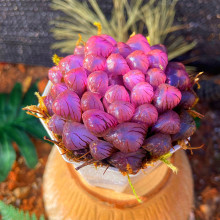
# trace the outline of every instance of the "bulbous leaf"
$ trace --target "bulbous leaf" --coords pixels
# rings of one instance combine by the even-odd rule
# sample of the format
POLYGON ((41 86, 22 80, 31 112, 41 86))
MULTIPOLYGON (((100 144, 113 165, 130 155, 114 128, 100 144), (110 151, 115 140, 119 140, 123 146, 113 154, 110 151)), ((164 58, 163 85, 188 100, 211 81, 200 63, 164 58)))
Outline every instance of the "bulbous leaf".
POLYGON ((129 102, 130 100, 129 95, 127 91, 124 87, 125 86, 115 85, 110 87, 108 87, 110 88, 106 91, 105 96, 104 96, 108 103, 113 103, 113 102, 118 100, 125 101, 129 102))
POLYGON ((116 150, 113 145, 105 141, 101 140, 95 140, 91 142, 89 146, 90 150, 90 152, 92 156, 95 160, 101 160, 105 159, 109 157, 115 152, 116 152, 116 150))
POLYGON ((132 119, 133 122, 142 123, 148 127, 152 126, 157 120, 158 118, 158 113, 156 108, 151 104, 145 104, 138 106, 136 109, 132 119))
POLYGON ((85 52, 84 54, 85 47, 83 45, 79 45, 75 47, 74 51, 74 55, 77 55, 85 57, 84 56, 85 52))
POLYGON ((55 114, 50 118, 50 119, 47 125, 49 129, 53 132, 58 135, 62 135, 63 131, 64 123, 65 125, 65 120, 61 117, 55 114))
POLYGON ((143 160, 146 156, 146 151, 143 149, 139 149, 135 152, 129 153, 117 152, 112 155, 108 160, 109 163, 120 170, 122 172, 128 172, 131 174, 135 174, 142 168, 142 164, 143 160))
POLYGON ((128 64, 128 65, 132 71, 133 70, 135 69, 139 70, 145 74, 149 67, 149 64, 148 57, 144 52, 140 50, 137 50, 133 52, 127 56, 126 60, 128 64))
POLYGON ((59 68, 63 75, 64 75, 72 69, 79 68, 77 67, 82 67, 83 65, 83 57, 78 55, 70 55, 60 60, 59 64, 59 68))
POLYGON ((52 108, 52 106, 54 99, 51 95, 52 94, 48 94, 48 95, 44 97, 44 103, 50 116, 52 116, 54 114, 52 108))
POLYGON ((136 106, 138 106, 146 103, 150 103, 152 100, 154 95, 153 88, 149 83, 145 82, 141 82, 137 84, 133 87, 133 88, 131 92, 131 102, 136 106))
POLYGON ((189 109, 194 106, 198 99, 197 96, 193 90, 188 90, 190 91, 182 91, 181 94, 182 92, 182 97, 180 102, 179 105, 185 109, 189 109))
POLYGON ((160 50, 156 49, 152 50, 148 53, 148 58, 150 67, 153 68, 159 68, 163 70, 165 70, 166 67, 168 63, 168 57, 166 53, 160 50))
POLYGON ((50 81, 54 84, 59 83, 61 83, 62 79, 63 75, 62 77, 62 72, 60 70, 58 66, 53 66, 55 67, 50 68, 48 72, 48 77, 50 81))
POLYGON ((68 120, 72 120, 78 122, 81 120, 81 113, 80 100, 78 95, 74 92, 67 89, 68 90, 66 90, 57 96, 57 97, 54 101, 52 107, 53 112, 58 115, 68 120))
POLYGON ((113 75, 123 75, 127 73, 130 69, 125 59, 119 54, 111 54, 107 59, 106 61, 107 65, 107 69, 110 74, 113 75))
POLYGON ((108 108, 108 113, 114 116, 118 121, 120 123, 127 121, 130 121, 134 113, 135 109, 133 105, 129 102, 121 101, 114 101, 108 108))
POLYGON ((58 84, 54 84, 51 88, 50 92, 51 96, 55 99, 59 94, 68 89, 66 85, 64 84, 66 83, 56 83, 58 84))
POLYGON ((117 42, 114 38, 109 35, 103 34, 99 35, 99 37, 101 37, 108 41, 109 42, 114 46, 118 43, 117 42))
POLYGON ((154 99, 154 104, 158 111, 160 112, 164 112, 164 111, 173 109, 174 107, 178 105, 181 99, 181 93, 176 87, 168 85, 169 84, 160 84, 157 88, 155 92, 154 99))
POLYGON ((129 38, 127 42, 126 43, 131 47, 133 51, 138 50, 140 50, 147 54, 151 49, 149 44, 147 40, 144 36, 140 34, 137 34, 129 38))
POLYGON ((104 111, 104 109, 103 105, 98 96, 94 93, 88 91, 84 93, 81 99, 81 108, 83 112, 91 109, 98 109, 104 111))
POLYGON ((76 68, 72 70, 71 70, 65 75, 64 80, 66 84, 69 89, 75 92, 80 96, 81 96, 86 89, 87 85, 87 74, 84 68, 80 67, 81 68, 76 68))
POLYGON ((171 110, 168 111, 164 113, 159 116, 158 120, 152 128, 152 131, 159 132, 167 134, 174 134, 178 132, 179 132, 180 128, 180 119, 179 115, 175 112, 171 110))
POLYGON ((106 58, 107 57, 110 55, 114 48, 112 44, 112 43, 109 42, 109 39, 107 40, 100 36, 91 36, 86 43, 85 48, 85 54, 86 56, 90 54, 92 54, 104 57, 106 58))
POLYGON ((146 139, 142 147, 146 150, 149 151, 152 157, 155 158, 159 157, 169 152, 172 146, 171 139, 170 135, 166 134, 158 133, 146 139))
POLYGON ((83 113, 82 118, 85 125, 88 130, 95 135, 100 137, 105 136, 105 135, 109 130, 111 128, 115 127, 117 124, 117 119, 113 116, 103 111, 95 109, 91 109, 93 110, 88 110, 83 113))
POLYGON ((90 143, 94 140, 97 140, 97 137, 96 137, 88 131, 84 125, 82 124, 81 123, 68 121, 68 122, 65 123, 63 130, 62 140, 66 148, 70 150, 77 150, 81 149, 88 148, 90 143))
POLYGON ((157 44, 152 46, 151 45, 151 50, 159 49, 160 50, 167 54, 167 50, 165 46, 162 44, 157 44))
POLYGON ((132 51, 131 47, 123 42, 118 42, 117 45, 114 50, 113 53, 118 53, 125 58, 129 55, 132 51))
POLYGON ((97 71, 90 74, 87 79, 87 86, 88 90, 94 93, 96 93, 101 97, 103 97, 108 88, 108 76, 106 72, 102 71, 97 71))
POLYGON ((172 140, 175 141, 185 139, 193 135, 196 130, 196 126, 195 122, 193 118, 187 111, 183 110, 180 115, 180 131, 172 136, 172 140))
POLYGON ((179 63, 170 62, 167 66, 166 71, 167 78, 166 83, 167 83, 180 89, 180 90, 184 90, 188 88, 190 84, 190 81, 189 76, 185 70, 185 68, 183 64, 179 63))
POLYGON ((125 153, 131 152, 135 152, 136 151, 142 146, 145 136, 147 132, 145 127, 141 124, 129 122, 125 122, 118 125, 114 128, 110 130, 108 134, 104 137, 104 139, 113 144, 116 148, 125 153))
POLYGON ((105 70, 106 66, 106 59, 104 57, 93 54, 92 54, 85 56, 85 57, 83 61, 83 67, 89 71, 90 72, 98 71, 101 70, 105 70))
POLYGON ((105 110, 107 111, 108 108, 111 103, 108 102, 104 96, 102 99, 102 102, 105 110))
POLYGON ((112 85, 124 85, 123 78, 123 76, 122 75, 119 75, 115 76, 110 76, 109 79, 109 83, 110 87, 112 85))
POLYGON ((166 79, 166 75, 165 74, 161 69, 157 68, 152 68, 148 70, 146 76, 146 82, 150 83, 153 86, 154 90, 161 84, 165 83, 166 79))
POLYGON ((128 90, 129 89, 131 91, 133 87, 137 84, 141 82, 145 82, 145 76, 141 71, 137 70, 130 70, 130 71, 126 73, 123 77, 124 84, 128 90))

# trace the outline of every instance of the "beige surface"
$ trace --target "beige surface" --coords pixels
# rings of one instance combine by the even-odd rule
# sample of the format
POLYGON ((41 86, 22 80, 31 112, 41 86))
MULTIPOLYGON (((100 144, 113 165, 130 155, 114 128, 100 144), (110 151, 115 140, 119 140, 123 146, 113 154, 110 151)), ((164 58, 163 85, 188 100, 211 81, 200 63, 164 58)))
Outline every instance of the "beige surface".
POLYGON ((136 219, 140 220, 161 220, 165 219, 180 220, 186 220, 189 213, 192 207, 193 199, 193 187, 191 171, 188 161, 183 151, 178 151, 172 159, 174 164, 180 169, 177 175, 170 172, 165 165, 162 165, 139 181, 133 184, 138 195, 142 196, 143 203, 139 204, 136 199, 131 193, 131 189, 127 188, 124 193, 117 193, 113 191, 91 186, 84 181, 73 168, 71 164, 67 164, 54 147, 49 157, 44 176, 44 199, 46 210, 50 219, 57 219, 62 220, 66 219, 77 220, 132 220, 136 219))

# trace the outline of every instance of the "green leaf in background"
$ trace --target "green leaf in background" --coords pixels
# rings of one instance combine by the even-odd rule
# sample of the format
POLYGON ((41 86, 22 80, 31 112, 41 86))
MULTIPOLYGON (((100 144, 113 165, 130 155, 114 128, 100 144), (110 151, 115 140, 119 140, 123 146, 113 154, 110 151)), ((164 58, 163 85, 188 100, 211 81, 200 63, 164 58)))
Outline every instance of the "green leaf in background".
POLYGON ((22 155, 24 156, 26 163, 29 168, 34 168, 38 161, 37 155, 35 147, 30 139, 26 133, 20 129, 13 127, 7 127, 6 130, 9 137, 16 142, 22 155))
POLYGON ((11 169, 13 163, 16 157, 15 151, 11 144, 13 141, 16 142, 22 155, 24 156, 26 163, 29 168, 34 168, 38 161, 36 150, 34 145, 30 139, 29 135, 43 140, 43 138, 46 134, 45 130, 38 119, 26 114, 27 113, 21 109, 29 105, 37 105, 37 99, 34 93, 38 90, 36 83, 32 85, 25 95, 22 96, 22 85, 17 83, 10 94, 0 94, 0 158, 0 181, 2 181, 6 178, 8 173, 11 169))
POLYGON ((3 124, 6 120, 7 119, 6 112, 6 107, 5 103, 7 103, 7 95, 2 93, 0 95, 0 122, 1 120, 0 128, 2 123, 3 124))
POLYGON ((22 98, 22 88, 21 84, 17 83, 16 83, 11 93, 10 94, 8 108, 9 106, 9 112, 10 110, 9 114, 8 121, 10 121, 14 120, 15 116, 16 116, 20 106, 22 98))
POLYGON ((16 158, 16 154, 10 141, 7 137, 5 133, 1 132, 3 133, 0 133, 0 181, 4 181, 6 178, 8 174, 8 173, 11 169, 14 162, 16 158))
MULTIPOLYGON (((2 220, 37 220, 37 218, 35 214, 30 215, 28 212, 25 212, 14 207, 15 206, 5 204, 3 201, 0 201, 0 217, 2 217, 2 220)), ((45 220, 44 216, 43 215, 38 219, 41 220, 45 220)))
POLYGON ((21 128, 26 131, 26 132, 34 137, 39 139, 44 140, 43 137, 47 135, 47 133, 45 129, 42 129, 42 125, 38 119, 31 116, 29 117, 25 120, 23 121, 18 122, 20 123, 16 123, 16 127, 21 128))

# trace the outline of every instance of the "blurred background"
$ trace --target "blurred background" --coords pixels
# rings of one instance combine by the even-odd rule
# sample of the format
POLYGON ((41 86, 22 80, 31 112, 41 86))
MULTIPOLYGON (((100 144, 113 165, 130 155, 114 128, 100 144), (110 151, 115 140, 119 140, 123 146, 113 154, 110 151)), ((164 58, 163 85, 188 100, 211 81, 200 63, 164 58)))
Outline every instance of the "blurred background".
MULTIPOLYGON (((15 207, 30 213, 35 213, 38 217, 42 215, 46 216, 44 209, 42 197, 42 177, 47 158, 51 149, 51 145, 40 140, 46 134, 37 119, 30 117, 21 111, 21 107, 32 104, 36 104, 37 101, 33 94, 35 90, 42 93, 48 81, 47 74, 48 69, 53 66, 52 57, 55 53, 59 56, 64 56, 73 52, 79 33, 83 36, 84 41, 96 33, 96 27, 92 24, 98 20, 102 25, 102 32, 114 36, 116 40, 125 41, 133 32, 142 33, 150 37, 151 44, 164 43, 168 49, 169 60, 180 61, 187 65, 187 70, 191 75, 195 75, 199 72, 204 72, 200 81, 201 88, 194 88, 200 100, 196 108, 197 111, 205 115, 203 120, 197 121, 198 129, 191 139, 191 146, 196 147, 204 144, 204 149, 194 150, 192 155, 187 151, 193 172, 195 188, 195 207, 191 219, 220 219, 220 92, 220 0, 183 0, 179 1, 165 0, 158 1, 154 0, 139 0, 135 1, 117 0, 91 0, 87 1, 71 0, 0 0, 0 147, 0 199, 6 204, 11 204, 15 207)), ((4 205, 0 203, 0 210, 4 205)))

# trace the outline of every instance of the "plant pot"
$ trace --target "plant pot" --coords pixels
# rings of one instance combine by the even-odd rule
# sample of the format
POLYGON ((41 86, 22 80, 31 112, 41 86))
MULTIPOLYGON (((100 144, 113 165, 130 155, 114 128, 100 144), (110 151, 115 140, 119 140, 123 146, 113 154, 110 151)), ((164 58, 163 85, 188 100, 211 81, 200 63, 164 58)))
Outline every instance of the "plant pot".
MULTIPOLYGON (((65 157, 65 155, 59 156, 60 149, 53 148, 48 160, 44 175, 44 195, 45 207, 48 213, 49 219, 84 219, 89 220, 104 219, 148 219, 153 220, 160 219, 174 219, 183 220, 187 219, 192 207, 193 195, 193 187, 191 171, 189 164, 184 152, 180 150, 180 146, 176 145, 171 152, 173 153, 178 150, 171 159, 175 166, 179 168, 178 174, 173 174, 171 170, 164 164, 160 162, 155 163, 154 166, 146 168, 143 172, 139 171, 137 175, 130 175, 131 181, 138 195, 141 196, 143 203, 139 204, 128 183, 127 176, 123 176, 117 169, 110 167, 105 173, 106 167, 98 167, 97 169, 92 165, 81 168, 78 172, 73 169, 81 164, 72 161, 65 157)), ((56 138, 52 134, 48 129, 45 123, 42 121, 45 128, 52 139, 56 138)), ((47 95, 52 84, 49 82, 43 95, 47 95)))

